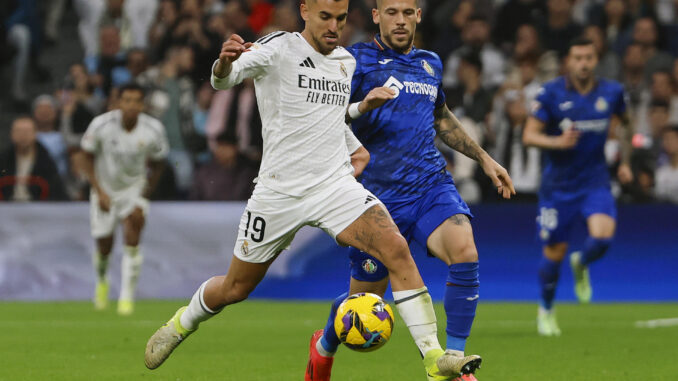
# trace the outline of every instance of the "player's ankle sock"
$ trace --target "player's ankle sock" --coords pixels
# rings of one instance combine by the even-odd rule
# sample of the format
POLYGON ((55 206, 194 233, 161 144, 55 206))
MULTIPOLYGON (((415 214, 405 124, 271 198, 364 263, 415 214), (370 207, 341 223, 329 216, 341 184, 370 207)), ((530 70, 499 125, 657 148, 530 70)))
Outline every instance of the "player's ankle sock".
POLYGON ((539 266, 539 279, 541 290, 541 306, 546 310, 551 310, 559 277, 560 266, 561 262, 553 261, 543 256, 539 266))
POLYGON ((124 246, 124 252, 121 264, 121 283, 120 300, 133 300, 136 286, 143 259, 138 247, 136 246, 124 246))
POLYGON ((218 314, 223 309, 215 310, 210 309, 204 302, 204 290, 207 284, 211 280, 207 280, 198 289, 193 296, 186 309, 180 317, 180 323, 183 328, 189 331, 197 329, 200 323, 218 314))
POLYGON ((423 357, 428 352, 433 349, 441 349, 437 336, 436 318, 431 297, 426 287, 417 289, 398 291, 393 291, 394 301, 399 313, 409 330, 413 338, 423 357))
POLYGON ((450 264, 446 285, 444 300, 444 306, 447 317, 447 338, 446 349, 463 352, 465 348, 466 340, 469 335, 475 316, 479 295, 478 291, 479 287, 478 262, 450 264))
POLYGON ((603 257, 612 242, 612 238, 602 239, 598 238, 588 237, 584 245, 580 262, 580 265, 587 266, 592 263, 603 257))
POLYGON ((340 343, 340 341, 336 334, 334 327, 334 321, 336 317, 337 310, 343 301, 348 297, 348 293, 346 292, 337 297, 332 304, 329 316, 321 338, 316 346, 320 354, 325 357, 332 357, 336 352, 340 343))
POLYGON ((109 256, 107 255, 102 255, 98 250, 93 253, 93 267, 94 267, 98 282, 106 282, 106 276, 108 264, 108 260, 109 256))

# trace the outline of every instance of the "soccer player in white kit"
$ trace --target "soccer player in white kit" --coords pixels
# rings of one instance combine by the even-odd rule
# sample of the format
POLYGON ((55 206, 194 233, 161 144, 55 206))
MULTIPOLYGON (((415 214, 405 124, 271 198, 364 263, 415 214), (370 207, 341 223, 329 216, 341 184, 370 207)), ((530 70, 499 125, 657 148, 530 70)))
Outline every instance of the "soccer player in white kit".
POLYGON ((142 262, 142 255, 139 250, 139 243, 149 205, 148 198, 157 184, 163 169, 169 146, 164 127, 161 122, 141 112, 144 106, 144 90, 136 84, 129 84, 120 88, 119 109, 105 113, 93 119, 82 139, 81 145, 86 154, 85 170, 91 185, 90 206, 91 234, 95 238, 97 249, 92 257, 97 277, 94 302, 96 309, 103 309, 107 307, 109 286, 106 274, 116 226, 122 222, 125 247, 121 267, 121 287, 118 305, 118 314, 128 315, 133 312, 134 291, 142 262))
MULTIPOLYGON (((262 279, 271 263, 289 245, 298 229, 305 225, 321 228, 340 244, 356 247, 382 260, 388 269, 396 305, 422 354, 432 351, 443 354, 437 338, 436 320, 431 298, 413 261, 406 242, 381 202, 354 179, 348 146, 353 146, 356 139, 345 124, 347 109, 354 115, 375 109, 396 94, 384 87, 373 89, 362 102, 349 106, 351 81, 356 60, 344 49, 336 45, 345 23, 348 11, 348 0, 307 0, 299 7, 306 24, 303 33, 274 32, 253 43, 245 43, 239 35, 233 35, 224 43, 220 54, 212 69, 212 85, 218 89, 228 89, 248 77, 254 78, 259 110, 262 118, 264 146, 262 162, 256 187, 242 216, 230 266, 226 275, 213 277, 200 286, 187 306, 183 307, 148 340, 145 353, 145 365, 152 370, 160 366, 180 343, 198 328, 198 324, 217 314, 226 306, 244 300, 262 279)), ((447 371, 434 365, 426 371, 437 373, 447 371)))

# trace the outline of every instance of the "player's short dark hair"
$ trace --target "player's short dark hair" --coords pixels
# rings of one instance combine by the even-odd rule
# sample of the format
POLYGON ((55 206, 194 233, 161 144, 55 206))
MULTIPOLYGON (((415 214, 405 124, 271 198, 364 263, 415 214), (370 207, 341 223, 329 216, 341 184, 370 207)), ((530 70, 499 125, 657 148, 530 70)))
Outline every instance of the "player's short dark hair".
POLYGON ((674 133, 678 134, 678 124, 671 124, 663 129, 662 131, 662 135, 669 133, 674 133))
POLYGON ((588 38, 581 36, 580 36, 571 40, 569 44, 568 51, 569 52, 572 47, 579 46, 590 46, 588 45, 594 46, 594 44, 592 40, 588 38))
POLYGON ((120 97, 126 91, 136 91, 141 93, 143 99, 144 96, 145 98, 145 90, 142 86, 135 82, 129 82, 127 83, 122 85, 118 88, 120 97))

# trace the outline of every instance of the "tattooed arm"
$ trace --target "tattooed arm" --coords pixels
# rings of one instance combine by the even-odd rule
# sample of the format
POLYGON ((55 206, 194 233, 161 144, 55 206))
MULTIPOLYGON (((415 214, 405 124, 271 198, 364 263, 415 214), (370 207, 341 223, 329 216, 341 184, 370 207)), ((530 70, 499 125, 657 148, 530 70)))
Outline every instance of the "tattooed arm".
POLYGON ((506 198, 510 198, 515 192, 511 179, 506 170, 490 157, 491 156, 466 134, 462 127, 460 122, 449 109, 445 104, 435 109, 434 114, 434 127, 439 138, 448 146, 457 151, 478 162, 485 173, 489 177, 497 188, 499 194, 506 198))

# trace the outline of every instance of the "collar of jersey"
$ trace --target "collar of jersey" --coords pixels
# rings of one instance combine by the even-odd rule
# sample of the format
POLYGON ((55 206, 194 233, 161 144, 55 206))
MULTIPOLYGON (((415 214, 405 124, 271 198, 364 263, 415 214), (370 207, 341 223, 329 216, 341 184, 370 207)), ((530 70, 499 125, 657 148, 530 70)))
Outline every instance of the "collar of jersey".
POLYGON ((383 51, 395 56, 409 56, 414 53, 417 50, 415 46, 412 46, 412 48, 409 53, 405 54, 397 52, 386 45, 382 40, 380 34, 376 34, 373 40, 374 44, 376 45, 379 50, 383 51))
POLYGON ((300 32, 294 32, 295 35, 302 40, 305 45, 308 49, 309 51, 313 52, 316 56, 326 58, 331 56, 336 52, 337 48, 335 46, 335 49, 327 55, 324 55, 317 51, 304 37, 300 32))
POLYGON ((600 78, 597 76, 594 77, 594 82, 593 86, 589 92, 585 94, 583 94, 579 93, 572 83, 569 75, 563 75, 564 82, 566 90, 573 91, 582 96, 586 96, 591 94, 594 93, 597 89, 600 83, 600 78))

